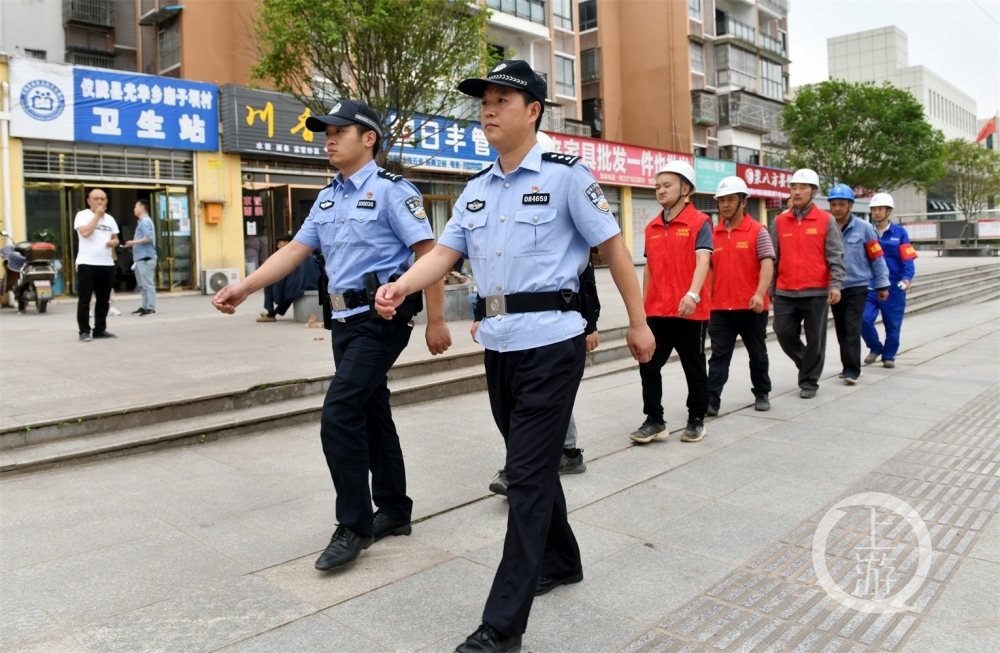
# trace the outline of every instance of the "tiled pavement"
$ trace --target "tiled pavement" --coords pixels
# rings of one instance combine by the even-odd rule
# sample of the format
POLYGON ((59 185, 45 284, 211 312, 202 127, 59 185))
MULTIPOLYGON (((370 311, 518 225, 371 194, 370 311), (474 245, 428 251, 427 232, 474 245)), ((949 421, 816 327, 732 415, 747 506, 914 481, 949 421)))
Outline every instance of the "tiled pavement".
MULTIPOLYGON (((590 469, 584 474, 563 479, 585 565, 585 580, 535 601, 524 651, 829 651, 980 652, 1000 649, 1000 520, 989 518, 997 509, 1000 318, 996 305, 966 305, 906 319, 897 369, 867 368, 859 386, 849 387, 827 377, 815 401, 796 397, 791 366, 776 347, 772 347, 773 411, 762 415, 742 406, 750 401, 745 356, 738 352, 723 404, 728 413, 711 422, 704 442, 684 446, 675 439, 642 447, 628 447, 626 434, 640 419, 637 374, 627 373, 585 381, 575 410, 590 469), (830 505, 859 492, 884 492, 909 502, 925 520, 935 553, 909 610, 884 617, 843 609, 815 584, 811 559, 813 532, 830 505)), ((483 393, 397 409, 418 522, 410 538, 390 538, 374 546, 346 573, 319 575, 311 565, 332 530, 333 495, 311 425, 0 480, 0 647, 4 651, 449 651, 476 626, 502 546, 507 504, 485 494, 485 485, 503 457, 483 393)), ((870 531, 869 512, 855 506, 836 522, 826 547, 826 569, 848 590, 857 567, 854 555, 870 531)), ((893 572, 904 586, 914 574, 912 537, 897 525, 875 527, 880 544, 897 545, 893 572)), ((683 421, 683 382, 678 365, 664 368, 669 421, 676 427, 683 421)), ((832 346, 826 371, 836 372, 832 346)))

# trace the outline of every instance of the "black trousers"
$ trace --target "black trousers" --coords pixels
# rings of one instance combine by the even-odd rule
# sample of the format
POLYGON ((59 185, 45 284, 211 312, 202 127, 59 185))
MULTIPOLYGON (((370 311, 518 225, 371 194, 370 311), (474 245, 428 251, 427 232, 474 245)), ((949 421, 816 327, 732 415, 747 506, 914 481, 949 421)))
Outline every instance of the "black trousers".
POLYGON ((774 330, 781 348, 795 364, 798 369, 798 384, 801 389, 817 390, 819 386, 818 382, 824 368, 827 333, 827 324, 829 304, 827 296, 789 298, 779 295, 774 298, 774 330), (801 336, 804 328, 806 341, 802 343, 801 336))
POLYGON ((662 380, 661 371, 674 349, 678 353, 685 375, 688 389, 687 404, 690 419, 704 419, 708 406, 708 380, 704 350, 707 321, 668 317, 648 317, 647 322, 655 338, 656 349, 650 361, 639 366, 642 385, 643 411, 649 420, 663 422, 664 410, 662 404, 662 380))
POLYGON ((505 634, 515 636, 525 632, 539 576, 562 578, 582 570, 579 548, 568 521, 566 504, 558 472, 564 442, 578 388, 584 371, 586 346, 584 335, 543 347, 506 353, 485 350, 485 364, 491 408, 496 423, 506 442, 506 466, 508 482, 508 522, 503 554, 483 614, 483 620, 505 634))
POLYGON ((389 405, 390 393, 387 386, 387 373, 409 341, 411 328, 404 322, 373 321, 366 315, 344 323, 334 321, 332 330, 333 348, 336 371, 326 394, 321 421, 321 439, 324 452, 336 491, 336 516, 339 523, 364 536, 373 536, 373 517, 372 502, 389 517, 407 521, 411 518, 412 501, 406 494, 406 482, 403 455, 389 405), (372 479, 369 492, 369 471, 372 479))
POLYGON ((835 329, 839 344, 843 373, 850 378, 857 379, 861 372, 861 332, 868 291, 866 286, 844 288, 841 293, 841 300, 831 307, 834 319, 835 329))
POLYGON ((77 268, 77 278, 78 300, 77 317, 79 333, 84 334, 91 333, 89 316, 91 296, 96 295, 94 314, 94 327, 93 332, 97 334, 102 333, 106 330, 106 320, 109 309, 109 301, 115 278, 116 266, 95 265, 79 264, 77 268))
POLYGON ((719 408, 723 388, 728 380, 730 364, 738 335, 742 340, 749 356, 749 366, 754 395, 768 395, 771 390, 771 382, 769 376, 769 362, 766 344, 766 332, 768 320, 768 312, 755 313, 751 310, 715 310, 711 312, 708 330, 711 340, 712 353, 708 363, 708 386, 709 402, 719 408))
POLYGON ((293 304, 293 300, 287 300, 276 305, 275 306, 274 298, 273 285, 269 285, 265 287, 264 298, 264 307, 268 314, 271 316, 279 315, 284 316, 287 311, 293 304))

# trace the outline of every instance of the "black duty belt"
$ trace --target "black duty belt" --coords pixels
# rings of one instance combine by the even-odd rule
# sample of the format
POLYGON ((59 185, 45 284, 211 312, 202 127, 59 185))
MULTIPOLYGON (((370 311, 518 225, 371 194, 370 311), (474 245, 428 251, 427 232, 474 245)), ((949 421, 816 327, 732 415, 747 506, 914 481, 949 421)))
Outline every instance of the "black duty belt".
POLYGON ((548 311, 579 311, 581 307, 580 297, 578 293, 566 289, 552 292, 520 293, 491 295, 477 298, 476 313, 487 317, 491 317, 512 314, 548 311))
POLYGON ((367 294, 365 290, 350 290, 343 293, 331 294, 327 297, 332 311, 336 312, 353 309, 369 305, 367 294))
POLYGON ((137 260, 141 262, 152 260, 152 257, 146 257, 138 259, 137 260))

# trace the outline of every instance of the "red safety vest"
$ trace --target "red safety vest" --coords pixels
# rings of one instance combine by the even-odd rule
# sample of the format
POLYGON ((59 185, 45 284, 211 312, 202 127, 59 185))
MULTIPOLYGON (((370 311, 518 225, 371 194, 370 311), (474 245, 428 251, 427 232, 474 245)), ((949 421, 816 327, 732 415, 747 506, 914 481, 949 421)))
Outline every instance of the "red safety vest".
MULTIPOLYGON (((695 246, 698 234, 704 223, 710 220, 708 216, 696 210, 692 204, 688 204, 673 220, 665 225, 663 211, 647 225, 645 232, 646 262, 650 275, 650 280, 645 301, 646 316, 657 317, 678 317, 679 303, 690 289, 696 266, 695 246)), ((707 278, 699 294, 701 298, 694 313, 685 319, 708 320, 710 311, 709 283, 707 278)))
POLYGON ((777 290, 799 291, 812 289, 829 288, 831 280, 831 274, 826 260, 825 243, 831 215, 814 205, 809 212, 801 221, 796 219, 791 210, 778 215, 775 221, 779 259, 778 263, 776 285, 777 290))
MULTIPOLYGON (((760 262, 757 255, 757 243, 761 230, 767 230, 765 226, 755 220, 748 214, 744 214, 740 223, 730 232, 722 220, 713 231, 714 249, 712 264, 714 278, 711 310, 749 310, 750 300, 756 293, 760 278, 760 262)), ((768 310, 770 298, 764 293, 764 311, 768 310)))

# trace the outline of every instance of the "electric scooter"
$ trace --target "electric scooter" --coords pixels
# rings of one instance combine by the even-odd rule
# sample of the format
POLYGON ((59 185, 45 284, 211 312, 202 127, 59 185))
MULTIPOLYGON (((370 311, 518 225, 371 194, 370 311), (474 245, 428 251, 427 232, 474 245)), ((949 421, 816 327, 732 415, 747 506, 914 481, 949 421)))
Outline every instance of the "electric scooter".
MULTIPOLYGON (((6 261, 6 270, 3 281, 2 290, 9 306, 16 303, 18 314, 24 314, 28 302, 34 302, 38 313, 46 313, 48 304, 52 297, 52 286, 56 279, 56 271, 53 264, 55 259, 55 245, 48 243, 27 241, 0 248, 0 256, 6 261)), ((0 231, 0 235, 14 243, 6 231, 0 231)))

